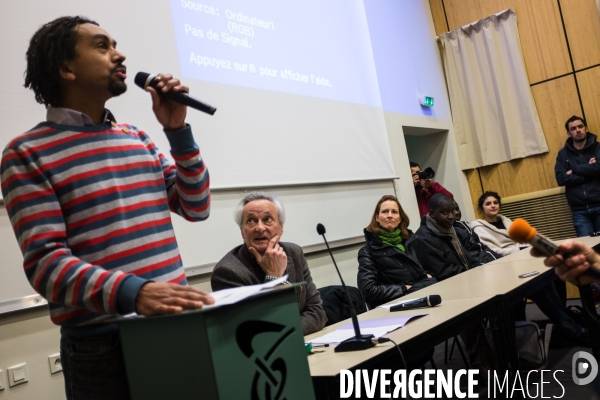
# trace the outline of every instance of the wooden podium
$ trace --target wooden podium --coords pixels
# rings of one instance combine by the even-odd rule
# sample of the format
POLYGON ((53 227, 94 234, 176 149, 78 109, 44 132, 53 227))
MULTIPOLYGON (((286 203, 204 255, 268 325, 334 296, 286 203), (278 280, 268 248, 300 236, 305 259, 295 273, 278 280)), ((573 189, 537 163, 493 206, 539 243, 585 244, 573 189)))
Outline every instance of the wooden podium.
POLYGON ((236 304, 169 315, 146 318, 123 318, 118 320, 130 392, 132 399, 187 399, 234 399, 271 400, 314 399, 314 393, 304 345, 304 340, 295 293, 295 285, 286 285, 252 297, 236 304))

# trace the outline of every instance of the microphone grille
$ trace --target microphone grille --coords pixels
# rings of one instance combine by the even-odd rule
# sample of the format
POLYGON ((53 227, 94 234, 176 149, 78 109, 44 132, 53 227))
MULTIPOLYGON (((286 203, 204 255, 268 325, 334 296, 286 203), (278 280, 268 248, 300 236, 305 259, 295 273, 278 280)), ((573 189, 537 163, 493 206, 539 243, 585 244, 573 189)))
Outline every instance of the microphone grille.
POLYGON ((440 295, 430 295, 429 298, 429 302, 431 306, 436 306, 440 304, 442 300, 440 295))
POLYGON ((326 230, 323 224, 319 223, 318 223, 316 227, 317 231, 319 235, 322 235, 326 233, 326 230))
POLYGON ((528 243, 532 240, 536 233, 536 229, 532 227, 527 221, 521 218, 516 218, 508 229, 508 234, 510 238, 519 243, 528 243))
POLYGON ((135 77, 134 79, 134 83, 139 87, 145 90, 146 89, 145 85, 146 81, 150 75, 149 73, 142 72, 138 72, 135 77))

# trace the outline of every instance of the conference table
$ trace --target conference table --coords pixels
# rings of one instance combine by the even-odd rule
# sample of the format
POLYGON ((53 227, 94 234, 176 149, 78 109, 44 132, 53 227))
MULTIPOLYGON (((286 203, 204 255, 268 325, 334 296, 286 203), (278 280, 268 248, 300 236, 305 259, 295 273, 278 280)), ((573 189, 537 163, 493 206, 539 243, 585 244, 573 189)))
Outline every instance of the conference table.
MULTIPOLYGON (((542 258, 532 258, 528 248, 490 263, 472 269, 400 298, 405 301, 433 294, 441 295, 442 303, 436 307, 394 312, 379 307, 358 316, 359 321, 406 315, 428 314, 423 317, 411 321, 403 327, 384 336, 398 343, 406 360, 456 335, 469 325, 489 316, 500 371, 517 371, 519 364, 516 349, 514 323, 510 315, 510 307, 537 290, 554 281, 556 277, 553 269, 544 266, 542 258), (533 271, 539 271, 537 275, 526 278, 518 276, 533 271)), ((399 356, 394 344, 387 342, 367 350, 344 353, 334 353, 334 346, 320 349, 325 351, 308 356, 308 362, 316 393, 333 393, 339 390, 339 374, 342 369, 350 370, 376 367, 392 357, 399 356)), ((600 348, 596 339, 600 336, 597 324, 587 312, 586 317, 594 354, 600 357, 600 348)), ((345 320, 305 337, 306 342, 348 324, 351 320, 345 320)), ((582 289, 582 304, 595 312, 588 285, 587 292, 582 289)), ((578 238, 590 247, 600 244, 600 237, 578 238)))
MULTIPOLYGON (((386 318, 405 315, 427 314, 426 316, 411 320, 405 327, 393 331, 385 335, 400 346, 405 360, 412 359, 424 351, 433 347, 448 338, 456 335, 476 319, 480 320, 488 316, 494 301, 492 296, 447 300, 443 300, 443 306, 418 310, 395 312, 380 308, 375 309, 358 316, 359 322, 368 320, 386 318)), ((341 370, 367 369, 389 364, 390 359, 397 357, 396 364, 398 369, 403 364, 393 342, 386 342, 366 350, 361 351, 334 353, 334 345, 326 348, 317 348, 323 353, 316 353, 308 356, 308 360, 310 371, 318 398, 337 398, 336 393, 339 389, 338 379, 341 370)), ((350 319, 327 327, 319 332, 305 336, 305 342, 348 324, 350 319)))

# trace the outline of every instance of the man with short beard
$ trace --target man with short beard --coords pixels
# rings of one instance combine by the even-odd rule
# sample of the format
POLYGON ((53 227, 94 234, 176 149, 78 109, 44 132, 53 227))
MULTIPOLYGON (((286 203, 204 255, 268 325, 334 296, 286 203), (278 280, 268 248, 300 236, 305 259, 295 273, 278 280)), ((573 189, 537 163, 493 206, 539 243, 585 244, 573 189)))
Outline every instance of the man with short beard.
MULTIPOLYGON (((129 391, 117 324, 106 322, 119 314, 137 313, 145 316, 180 312, 185 309, 196 309, 215 301, 209 294, 188 286, 169 213, 174 212, 192 222, 208 218, 210 205, 209 176, 189 127, 185 122, 186 107, 162 98, 154 89, 149 88, 154 113, 169 141, 175 164, 162 155, 146 133, 131 125, 118 123, 104 105, 108 100, 126 92, 125 56, 116 47, 116 41, 95 22, 81 17, 61 17, 42 26, 32 37, 27 53, 26 86, 34 91, 36 100, 47 107, 46 120, 12 141, 3 152, 1 168, 2 191, 7 211, 24 257, 24 269, 31 286, 47 300, 51 320, 61 327, 61 359, 67 399, 129 399, 129 391)), ((158 90, 188 92, 187 88, 169 74, 158 74, 158 90)))
POLYGON ((597 136, 589 132, 585 119, 573 115, 565 124, 568 138, 563 149, 560 150, 557 156, 555 167, 556 180, 560 186, 565 186, 567 199, 572 211, 574 225, 578 237, 587 236, 591 233, 600 231, 600 163, 596 163, 600 156, 600 146, 597 142, 597 136))

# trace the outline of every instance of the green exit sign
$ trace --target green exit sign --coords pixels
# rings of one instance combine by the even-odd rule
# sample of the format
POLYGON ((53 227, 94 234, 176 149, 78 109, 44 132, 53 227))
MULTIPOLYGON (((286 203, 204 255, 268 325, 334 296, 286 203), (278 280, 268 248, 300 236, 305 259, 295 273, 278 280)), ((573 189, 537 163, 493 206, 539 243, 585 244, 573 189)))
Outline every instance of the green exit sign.
POLYGON ((424 96, 420 98, 420 103, 422 106, 429 107, 433 107, 434 103, 434 98, 429 96, 424 96))

